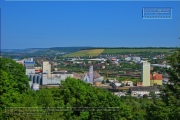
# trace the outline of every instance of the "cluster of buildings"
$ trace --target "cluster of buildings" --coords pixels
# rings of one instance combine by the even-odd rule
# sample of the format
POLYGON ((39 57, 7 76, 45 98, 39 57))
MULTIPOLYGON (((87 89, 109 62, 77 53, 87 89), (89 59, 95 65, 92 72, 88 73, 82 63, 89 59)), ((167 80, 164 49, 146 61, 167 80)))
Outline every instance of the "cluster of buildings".
MULTIPOLYGON (((90 66, 89 68, 89 72, 86 73, 81 75, 79 74, 69 72, 65 71, 52 71, 51 68, 51 64, 47 61, 43 61, 42 67, 35 67, 35 62, 32 57, 28 59, 23 60, 19 61, 15 61, 25 66, 26 71, 26 75, 27 75, 29 79, 29 83, 30 87, 34 90, 39 90, 40 86, 58 86, 60 85, 62 80, 64 80, 68 77, 72 77, 83 80, 84 82, 89 83, 96 86, 100 86, 104 78, 93 71, 93 66, 90 66)), ((162 85, 162 75, 157 73, 150 73, 151 67, 150 63, 145 61, 143 61, 142 64, 142 82, 137 82, 137 86, 134 86, 132 81, 124 81, 121 83, 111 82, 115 84, 110 85, 113 87, 113 85, 115 89, 120 86, 123 87, 122 85, 129 86, 129 89, 132 96, 141 96, 145 94, 149 95, 151 91, 152 92, 155 92, 153 93, 158 94, 160 93, 158 87, 157 89, 157 85, 162 85)))
POLYGON ((23 65, 24 66, 26 71, 26 75, 27 75, 29 79, 29 83, 30 87, 34 90, 39 90, 40 86, 58 86, 60 85, 62 80, 64 80, 68 77, 72 77, 80 79, 87 83, 94 84, 96 83, 94 82, 102 82, 104 78, 99 75, 95 75, 98 73, 94 73, 93 68, 93 66, 90 66, 89 71, 89 73, 87 73, 80 78, 78 78, 76 74, 74 77, 74 73, 65 71, 52 71, 51 68, 51 64, 47 61, 43 61, 42 67, 35 67, 35 62, 32 57, 28 59, 24 59, 20 61, 17 60, 18 63, 23 65), (98 77, 95 77, 96 76, 98 77))
MULTIPOLYGON (((112 88, 114 88, 114 89, 123 91, 124 90, 129 90, 129 91, 131 95, 132 96, 136 97, 141 96, 141 97, 146 94, 147 95, 149 96, 151 92, 152 92, 157 95, 161 93, 160 92, 158 88, 159 85, 162 85, 162 74, 154 73, 156 72, 152 73, 151 72, 151 66, 149 62, 145 61, 143 61, 142 64, 141 76, 142 80, 141 82, 137 82, 136 87, 135 84, 134 86, 132 81, 123 81, 120 83, 114 80, 115 81, 109 80, 111 83, 112 88)), ((122 92, 117 92, 116 94, 119 96, 124 96, 124 93, 122 92), (123 94, 118 94, 121 93, 123 94)))
POLYGON ((141 58, 139 57, 127 57, 126 56, 125 61, 133 61, 140 62, 141 60, 141 58))
POLYGON ((142 83, 140 82, 137 83, 137 86, 151 86, 158 85, 162 85, 162 74, 160 74, 153 72, 155 73, 150 73, 150 63, 148 62, 143 62, 142 65, 142 83))
POLYGON ((157 86, 160 85, 162 85, 162 74, 160 74, 153 72, 155 73, 150 73, 151 66, 149 62, 145 61, 143 62, 142 63, 142 82, 137 82, 137 87, 132 87, 130 88, 130 92, 132 96, 141 96, 145 94, 147 95, 151 94, 149 93, 152 92, 156 94, 159 94, 160 92, 157 86))
POLYGON ((54 85, 58 86, 60 85, 62 80, 64 80, 68 77, 73 77, 73 73, 70 73, 66 71, 55 71, 51 72, 51 64, 47 61, 43 61, 43 63, 42 67, 35 67, 35 60, 34 62, 33 58, 28 58, 30 59, 24 59, 20 61, 15 61, 18 62, 20 64, 22 64, 24 66, 26 71, 26 75, 27 75, 29 79, 29 83, 30 87, 34 90, 39 90, 41 84, 42 85, 47 85, 51 86, 51 85, 55 86, 54 85))

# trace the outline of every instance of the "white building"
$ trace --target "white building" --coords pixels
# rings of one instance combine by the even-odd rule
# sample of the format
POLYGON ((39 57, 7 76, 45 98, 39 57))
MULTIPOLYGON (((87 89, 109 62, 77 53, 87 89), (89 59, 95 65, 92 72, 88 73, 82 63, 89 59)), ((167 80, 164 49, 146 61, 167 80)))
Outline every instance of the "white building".
POLYGON ((141 60, 141 58, 139 57, 133 57, 133 59, 132 57, 133 61, 137 61, 140 62, 141 60))
POLYGON ((131 61, 133 59, 131 57, 127 57, 126 56, 125 61, 131 61))
POLYGON ((35 91, 39 90, 39 86, 40 88, 39 84, 35 83, 32 85, 32 90, 36 90, 35 91))
POLYGON ((138 96, 149 95, 150 92, 152 92, 156 94, 156 95, 160 94, 160 92, 158 88, 156 87, 131 87, 130 90, 131 96, 138 96))
POLYGON ((142 64, 142 76, 143 86, 150 86, 150 63, 146 61, 145 60, 142 64))
POLYGON ((88 75, 86 74, 84 78, 84 82, 89 83, 90 81, 90 79, 88 75))

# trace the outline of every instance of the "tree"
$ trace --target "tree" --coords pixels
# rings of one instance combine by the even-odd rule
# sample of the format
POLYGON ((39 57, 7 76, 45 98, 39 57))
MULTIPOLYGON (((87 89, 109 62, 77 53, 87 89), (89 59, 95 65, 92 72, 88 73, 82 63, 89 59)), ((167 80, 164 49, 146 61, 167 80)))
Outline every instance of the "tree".
POLYGON ((168 83, 163 90, 162 98, 163 100, 170 109, 170 111, 169 118, 172 119, 180 119, 180 50, 179 48, 176 52, 167 58, 168 62, 171 66, 171 68, 167 69, 167 73, 168 73, 170 77, 169 81, 169 85, 168 83))
MULTIPOLYGON (((10 78, 10 76, 12 77, 7 80, 11 83, 15 83, 10 85, 14 86, 12 87, 15 89, 19 92, 22 93, 27 90, 29 89, 29 85, 28 81, 29 81, 26 75, 25 74, 25 70, 24 66, 21 65, 17 63, 13 60, 6 58, 0 58, 0 62, 1 68, 0 66, 1 71, 3 71, 7 73, 10 78)), ((2 80, 1 78, 1 82, 5 82, 2 80)))
POLYGON ((23 93, 25 93, 29 88, 28 79, 26 75, 25 74, 25 70, 23 66, 17 63, 13 60, 6 58, 0 58, 0 66, 1 64, 0 71, 0 106, 2 111, 4 111, 5 107, 16 107, 23 106, 22 101, 23 93))
POLYGON ((166 70, 170 77, 169 79, 169 83, 165 85, 161 89, 161 96, 162 100, 155 100, 153 105, 151 106, 149 112, 148 110, 148 114, 149 118, 148 119, 152 120, 157 119, 162 120, 166 119, 167 120, 176 120, 180 119, 180 50, 179 48, 176 52, 169 56, 167 58, 168 63, 172 66, 166 70))

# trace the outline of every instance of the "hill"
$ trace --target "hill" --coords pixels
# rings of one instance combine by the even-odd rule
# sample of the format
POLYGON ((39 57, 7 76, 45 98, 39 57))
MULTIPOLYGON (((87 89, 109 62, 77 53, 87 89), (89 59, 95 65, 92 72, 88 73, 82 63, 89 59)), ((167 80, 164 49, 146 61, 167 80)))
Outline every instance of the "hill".
POLYGON ((79 57, 93 56, 97 56, 101 54, 104 50, 105 49, 90 49, 88 50, 83 50, 76 52, 65 55, 64 57, 78 57, 81 56, 79 57))
POLYGON ((153 53, 153 52, 164 53, 169 53, 175 51, 175 48, 89 48, 91 49, 86 49, 75 52, 68 54, 67 54, 63 57, 77 57, 82 56, 80 57, 93 56, 97 56, 101 54, 114 54, 129 53, 141 53, 145 52, 150 53, 148 52, 153 53))
POLYGON ((166 53, 174 51, 176 49, 170 48, 116 48, 114 49, 104 49, 103 53, 101 54, 111 54, 126 53, 133 53, 148 52, 157 52, 166 53))

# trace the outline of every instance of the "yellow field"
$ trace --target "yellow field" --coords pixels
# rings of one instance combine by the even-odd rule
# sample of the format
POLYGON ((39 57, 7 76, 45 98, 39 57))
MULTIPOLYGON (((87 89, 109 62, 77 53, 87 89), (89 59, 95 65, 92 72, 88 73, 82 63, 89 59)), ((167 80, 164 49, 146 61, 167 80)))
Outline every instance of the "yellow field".
POLYGON ((97 56, 101 54, 104 50, 105 49, 93 49, 91 50, 83 50, 76 52, 65 55, 64 57, 79 57, 92 56, 97 56))

